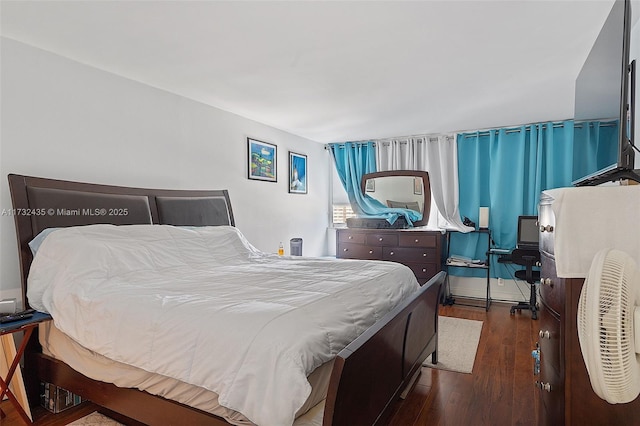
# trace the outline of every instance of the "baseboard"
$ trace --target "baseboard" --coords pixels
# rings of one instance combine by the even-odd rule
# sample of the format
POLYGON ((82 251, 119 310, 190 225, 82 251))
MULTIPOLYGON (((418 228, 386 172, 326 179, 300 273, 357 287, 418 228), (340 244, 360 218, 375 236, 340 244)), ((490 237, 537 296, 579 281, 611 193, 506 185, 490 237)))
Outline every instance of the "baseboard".
MULTIPOLYGON (((498 285, 498 279, 490 279, 490 292, 491 298, 507 302, 513 302, 515 303, 528 300, 530 290, 527 283, 519 280, 515 280, 507 279, 503 280, 504 285, 498 285)), ((449 276, 449 281, 450 291, 454 296, 484 299, 486 296, 486 278, 449 276)))

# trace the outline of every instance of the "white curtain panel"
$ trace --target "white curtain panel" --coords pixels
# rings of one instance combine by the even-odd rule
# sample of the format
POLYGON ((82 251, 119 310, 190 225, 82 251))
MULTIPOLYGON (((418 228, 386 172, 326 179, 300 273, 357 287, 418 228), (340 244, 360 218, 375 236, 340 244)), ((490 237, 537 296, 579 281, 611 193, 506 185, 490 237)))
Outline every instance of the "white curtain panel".
POLYGON ((436 135, 432 136, 420 136, 405 138, 380 140, 376 141, 376 159, 378 171, 397 170, 419 170, 429 172, 430 183, 433 199, 439 213, 446 222, 443 227, 464 232, 469 232, 475 229, 462 224, 459 211, 458 172, 457 167, 457 144, 455 135, 436 135))

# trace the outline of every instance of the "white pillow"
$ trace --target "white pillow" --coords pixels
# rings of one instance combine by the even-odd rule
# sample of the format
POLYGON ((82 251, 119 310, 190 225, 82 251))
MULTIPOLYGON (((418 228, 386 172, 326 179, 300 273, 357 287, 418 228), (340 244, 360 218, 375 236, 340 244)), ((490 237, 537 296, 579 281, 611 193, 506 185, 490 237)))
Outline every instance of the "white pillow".
POLYGON ((31 250, 33 256, 35 257, 36 254, 39 248, 44 241, 47 236, 54 231, 55 231, 61 228, 47 228, 40 232, 35 238, 31 240, 28 244, 31 250))

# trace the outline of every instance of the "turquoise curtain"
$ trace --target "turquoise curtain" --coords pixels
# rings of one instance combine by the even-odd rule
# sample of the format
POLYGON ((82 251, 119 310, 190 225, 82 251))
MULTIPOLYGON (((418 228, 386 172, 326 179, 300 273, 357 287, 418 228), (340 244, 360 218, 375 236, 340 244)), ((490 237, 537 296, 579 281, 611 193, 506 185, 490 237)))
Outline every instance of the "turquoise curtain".
POLYGON ((383 218, 393 225, 399 216, 404 216, 409 224, 421 219, 422 215, 412 210, 396 208, 389 208, 377 200, 367 195, 363 195, 360 186, 363 174, 371 173, 376 171, 376 152, 374 142, 370 141, 365 143, 356 143, 350 142, 329 144, 329 148, 333 156, 337 172, 342 184, 346 191, 351 205, 358 217, 373 218, 383 218))
POLYGON ((618 143, 617 139, 619 135, 619 120, 612 121, 595 121, 575 123, 575 148, 573 156, 573 170, 572 179, 577 180, 612 165, 616 165, 618 160, 618 143))
MULTIPOLYGON (((537 215, 537 207, 541 191, 554 188, 571 186, 573 155, 573 121, 531 124, 514 128, 505 128, 479 132, 458 134, 458 169, 459 177, 460 213, 478 224, 479 207, 489 207, 489 225, 493 242, 492 247, 511 249, 515 248, 517 233, 517 218, 521 215, 537 215)), ((476 259, 485 259, 487 248, 487 235, 478 233, 452 233, 450 237, 450 253, 476 259)), ((498 264, 496 256, 491 256, 492 277, 510 278, 510 274, 503 264, 498 264)), ((450 268, 451 275, 485 277, 485 271, 461 268, 450 268)))

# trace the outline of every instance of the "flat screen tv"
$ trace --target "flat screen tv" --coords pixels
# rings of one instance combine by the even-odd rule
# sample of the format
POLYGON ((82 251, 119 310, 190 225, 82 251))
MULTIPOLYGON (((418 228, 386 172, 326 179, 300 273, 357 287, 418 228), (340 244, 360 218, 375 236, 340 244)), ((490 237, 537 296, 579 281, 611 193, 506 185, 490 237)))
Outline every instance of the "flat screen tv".
POLYGON ((640 180, 640 175, 634 169, 633 123, 634 119, 635 62, 629 63, 630 34, 631 30, 631 6, 629 0, 616 0, 576 80, 575 97, 573 168, 573 185, 596 185, 609 181, 624 179, 640 180))

